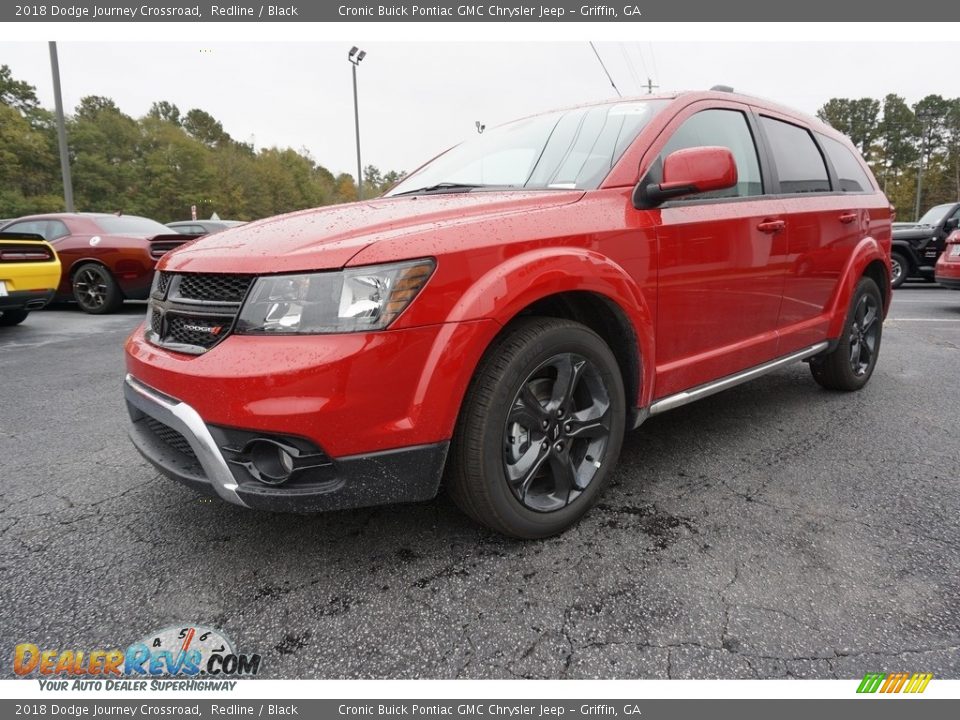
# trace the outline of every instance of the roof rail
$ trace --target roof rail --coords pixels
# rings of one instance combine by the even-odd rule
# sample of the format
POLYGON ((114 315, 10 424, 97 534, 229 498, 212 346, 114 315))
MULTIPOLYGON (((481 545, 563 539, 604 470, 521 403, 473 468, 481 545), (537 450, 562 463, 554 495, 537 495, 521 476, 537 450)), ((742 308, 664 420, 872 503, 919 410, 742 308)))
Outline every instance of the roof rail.
POLYGON ((731 93, 734 92, 734 88, 730 86, 726 85, 719 84, 711 87, 710 90, 720 92, 727 92, 731 93))

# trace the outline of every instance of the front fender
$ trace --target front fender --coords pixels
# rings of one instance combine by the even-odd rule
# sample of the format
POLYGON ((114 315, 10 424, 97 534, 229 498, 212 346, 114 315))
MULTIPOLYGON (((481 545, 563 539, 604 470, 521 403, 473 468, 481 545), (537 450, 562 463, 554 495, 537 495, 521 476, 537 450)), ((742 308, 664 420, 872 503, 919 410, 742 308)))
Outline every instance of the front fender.
POLYGON ((880 287, 884 298, 884 318, 888 312, 892 295, 890 284, 891 267, 889 254, 885 252, 877 240, 872 237, 866 237, 857 244, 848 261, 829 307, 830 318, 828 337, 832 339, 839 337, 843 329, 850 303, 857 284, 869 264, 875 261, 880 261, 885 269, 886 287, 880 287))
POLYGON ((653 386, 654 330, 653 314, 639 286, 625 270, 605 256, 587 249, 555 247, 542 248, 520 254, 508 259, 477 279, 452 307, 446 321, 455 323, 483 319, 493 319, 501 326, 505 326, 528 306, 544 298, 566 292, 587 292, 601 296, 620 310, 631 325, 639 346, 641 374, 639 405, 648 405, 653 386))

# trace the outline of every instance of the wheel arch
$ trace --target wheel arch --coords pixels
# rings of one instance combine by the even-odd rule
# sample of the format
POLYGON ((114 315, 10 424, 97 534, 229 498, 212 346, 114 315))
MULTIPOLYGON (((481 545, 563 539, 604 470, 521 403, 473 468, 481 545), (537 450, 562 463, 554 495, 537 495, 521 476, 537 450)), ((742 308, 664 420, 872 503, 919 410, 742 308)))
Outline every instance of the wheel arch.
POLYGON ((828 337, 834 339, 840 336, 846 317, 849 305, 857 284, 862 277, 869 276, 877 282, 884 301, 884 318, 889 310, 892 293, 890 282, 890 257, 873 237, 868 237, 861 240, 854 249, 842 274, 830 306, 830 319, 828 337))

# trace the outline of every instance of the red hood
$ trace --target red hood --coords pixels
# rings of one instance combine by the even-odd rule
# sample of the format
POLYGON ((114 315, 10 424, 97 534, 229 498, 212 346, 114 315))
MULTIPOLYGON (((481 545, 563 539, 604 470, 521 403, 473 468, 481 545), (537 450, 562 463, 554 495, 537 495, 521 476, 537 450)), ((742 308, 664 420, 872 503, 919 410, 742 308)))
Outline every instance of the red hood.
POLYGON ((308 210, 266 219, 203 237, 166 255, 160 265, 163 270, 194 272, 282 272, 333 269, 345 266, 354 255, 378 240, 431 233, 441 228, 483 221, 514 213, 528 212, 575 202, 583 196, 583 191, 526 191, 522 192, 487 192, 395 197, 308 210))

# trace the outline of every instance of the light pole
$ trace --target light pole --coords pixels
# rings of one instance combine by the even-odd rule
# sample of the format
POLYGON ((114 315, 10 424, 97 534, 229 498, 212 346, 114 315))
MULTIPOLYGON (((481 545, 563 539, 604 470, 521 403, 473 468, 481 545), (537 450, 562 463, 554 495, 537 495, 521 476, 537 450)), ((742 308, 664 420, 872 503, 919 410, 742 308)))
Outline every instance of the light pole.
POLYGON ((921 143, 920 156, 918 164, 917 184, 915 206, 915 220, 919 220, 920 216, 922 187, 922 182, 924 166, 928 149, 928 137, 929 127, 928 122, 934 117, 928 108, 926 108, 917 113, 917 118, 920 122, 921 132, 921 143))
POLYGON ((362 198, 362 173, 360 143, 359 118, 357 86, 357 68, 359 64, 366 56, 366 52, 353 46, 348 54, 348 59, 352 66, 353 94, 354 98, 355 120, 356 149, 357 159, 357 192, 358 200, 362 198))
POLYGON ((58 138, 65 206, 66 212, 74 212, 74 203, 71 174, 61 90, 58 57, 56 43, 51 41, 49 45, 55 104, 58 138))

